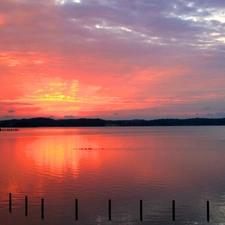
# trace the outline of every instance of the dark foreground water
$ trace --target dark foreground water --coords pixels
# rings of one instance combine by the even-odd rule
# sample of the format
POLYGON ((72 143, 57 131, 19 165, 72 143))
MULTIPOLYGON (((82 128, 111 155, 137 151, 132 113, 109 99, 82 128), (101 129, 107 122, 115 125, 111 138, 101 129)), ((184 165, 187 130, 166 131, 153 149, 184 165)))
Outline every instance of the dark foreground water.
POLYGON ((79 224, 83 225, 118 224, 128 224, 132 225, 147 224, 207 224, 206 200, 210 203, 210 224, 225 224, 225 127, 140 127, 118 128, 114 127, 102 128, 53 128, 21 129, 16 132, 0 132, 0 225, 42 224, 49 225, 66 225, 79 224), (25 218, 24 199, 26 194, 28 198, 28 214, 25 218), (75 199, 78 199, 78 221, 75 220, 75 199), (175 200, 175 221, 172 221, 172 200, 175 200), (44 220, 41 219, 41 201, 44 197, 44 220), (140 221, 140 199, 143 203, 143 221, 140 221), (111 221, 109 221, 108 206, 108 199, 111 199, 111 221), (9 214, 9 193, 12 193, 12 210, 9 214))

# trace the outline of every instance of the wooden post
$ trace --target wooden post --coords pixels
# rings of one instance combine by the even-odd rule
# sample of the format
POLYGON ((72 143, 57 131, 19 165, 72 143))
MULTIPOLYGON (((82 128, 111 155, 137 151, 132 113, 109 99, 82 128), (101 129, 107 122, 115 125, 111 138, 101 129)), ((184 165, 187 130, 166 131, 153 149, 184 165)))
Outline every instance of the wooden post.
POLYGON ((142 200, 140 200, 140 221, 142 221, 143 217, 142 218, 143 209, 142 204, 142 200))
POLYGON ((43 221, 44 219, 44 198, 42 198, 41 201, 41 217, 43 221))
POLYGON ((78 199, 75 199, 75 220, 78 220, 78 199))
POLYGON ((173 200, 172 203, 172 216, 174 222, 175 220, 175 200, 173 200))
POLYGON ((210 216, 209 203, 209 201, 207 201, 207 222, 209 222, 210 216))
POLYGON ((12 211, 12 195, 13 194, 9 193, 9 213, 13 212, 12 211))
POLYGON ((26 218, 28 214, 28 198, 29 197, 25 196, 25 214, 26 218))
POLYGON ((109 221, 111 221, 111 199, 109 199, 108 206, 109 217, 109 221))

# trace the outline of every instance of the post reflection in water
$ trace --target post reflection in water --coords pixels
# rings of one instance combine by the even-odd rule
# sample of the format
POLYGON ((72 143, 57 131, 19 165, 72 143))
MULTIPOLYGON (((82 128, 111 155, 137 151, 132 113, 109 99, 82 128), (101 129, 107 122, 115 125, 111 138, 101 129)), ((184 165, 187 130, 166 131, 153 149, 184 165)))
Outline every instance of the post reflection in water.
POLYGON ((176 221, 181 224, 193 224, 197 222, 206 222, 206 200, 210 200, 210 221, 216 221, 215 215, 225 221, 222 214, 225 188, 224 177, 224 155, 222 138, 215 141, 209 141, 208 135, 204 136, 204 130, 196 132, 179 128, 156 128, 46 128, 22 129, 15 133, 0 136, 0 175, 1 179, 0 186, 0 216, 5 225, 14 224, 21 225, 27 223, 24 219, 24 197, 29 196, 29 212, 26 220, 33 224, 40 224, 40 210, 41 198, 45 199, 45 220, 47 224, 73 224, 75 217, 74 199, 79 199, 79 221, 83 224, 91 224, 108 223, 108 200, 112 199, 111 212, 111 223, 119 223, 142 224, 152 222, 156 224, 160 224, 172 222, 171 205, 172 200, 176 199, 176 221), (12 192, 12 213, 11 218, 8 212, 8 194, 12 192), (143 209, 142 222, 140 222, 140 199, 143 200, 143 209))

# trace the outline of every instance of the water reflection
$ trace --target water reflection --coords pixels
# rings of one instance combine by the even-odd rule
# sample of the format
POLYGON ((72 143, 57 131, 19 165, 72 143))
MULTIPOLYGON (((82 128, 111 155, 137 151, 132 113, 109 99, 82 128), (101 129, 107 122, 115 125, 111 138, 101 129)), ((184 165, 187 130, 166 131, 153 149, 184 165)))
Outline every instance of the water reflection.
MULTIPOLYGON (((179 213, 177 219, 180 224, 194 224, 194 222, 205 221, 205 203, 208 199, 214 206, 212 220, 225 221, 222 211, 224 207, 225 186, 224 161, 225 154, 222 134, 220 129, 216 131, 219 135, 215 135, 215 131, 204 133, 204 129, 197 131, 188 129, 168 128, 167 132, 164 128, 111 128, 86 128, 78 129, 46 128, 44 129, 22 129, 17 132, 0 136, 0 174, 1 178, 0 187, 0 211, 7 211, 7 202, 8 193, 12 191, 15 202, 14 207, 18 212, 23 211, 23 203, 24 195, 29 195, 35 212, 39 215, 40 198, 45 197, 47 206, 46 211, 47 224, 59 225, 64 223, 71 224, 74 220, 74 199, 79 198, 80 206, 80 220, 82 224, 107 224, 107 201, 111 197, 113 206, 113 220, 110 224, 122 223, 139 224, 138 203, 141 198, 144 203, 144 212, 143 219, 154 224, 165 224, 165 221, 171 220, 171 199, 176 199, 179 213)), ((30 217, 30 224, 37 224, 40 218, 35 213, 30 217)), ((16 220, 11 222, 4 217, 5 224, 18 224, 16 220)))
POLYGON ((60 136, 55 136, 42 139, 40 138, 27 145, 25 152, 27 160, 33 160, 37 171, 39 173, 45 174, 49 174, 49 176, 57 176, 60 180, 64 175, 64 174, 68 173, 72 174, 75 179, 78 174, 78 166, 81 156, 80 152, 71 150, 73 147, 73 143, 60 136))

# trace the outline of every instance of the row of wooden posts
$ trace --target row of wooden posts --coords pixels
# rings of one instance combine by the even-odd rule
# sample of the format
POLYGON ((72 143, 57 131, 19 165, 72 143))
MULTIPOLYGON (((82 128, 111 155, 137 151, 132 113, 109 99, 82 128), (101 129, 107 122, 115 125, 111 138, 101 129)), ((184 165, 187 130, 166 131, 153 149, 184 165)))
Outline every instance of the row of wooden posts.
MULTIPOLYGON (((111 221, 112 215, 111 211, 112 211, 111 203, 111 199, 109 199, 108 202, 108 215, 109 221, 111 221)), ((211 221, 210 220, 210 212, 209 201, 207 201, 206 204, 206 210, 207 222, 211 221)), ((42 198, 41 201, 41 219, 44 220, 44 198, 42 198)), ((75 199, 75 220, 78 220, 78 199, 75 199)), ((140 200, 140 221, 143 221, 143 202, 144 201, 140 200)), ((25 215, 27 218, 28 214, 28 196, 25 196, 25 215)), ((172 203, 172 220, 175 221, 175 200, 173 200, 172 203)), ((12 195, 13 194, 9 193, 9 213, 12 213, 12 195)))

